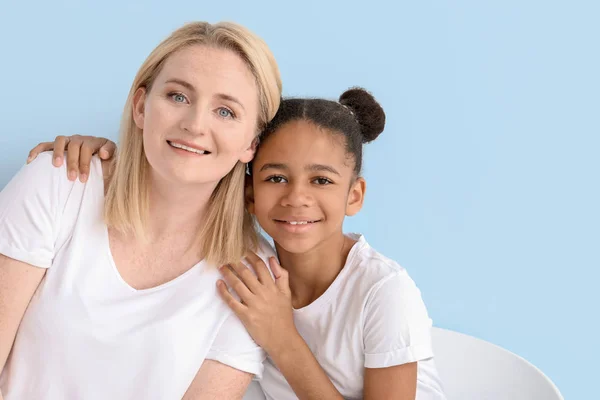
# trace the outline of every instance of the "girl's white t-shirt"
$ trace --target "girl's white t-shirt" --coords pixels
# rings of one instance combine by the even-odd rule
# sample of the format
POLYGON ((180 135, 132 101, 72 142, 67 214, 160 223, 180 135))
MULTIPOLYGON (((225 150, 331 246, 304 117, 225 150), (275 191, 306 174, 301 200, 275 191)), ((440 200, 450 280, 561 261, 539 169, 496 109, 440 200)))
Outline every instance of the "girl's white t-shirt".
POLYGON ((215 285, 220 276, 216 267, 201 261, 179 277, 154 288, 137 290, 128 285, 119 274, 110 252, 107 227, 103 221, 104 184, 100 160, 94 157, 87 184, 67 181, 65 168, 52 168, 50 154, 43 153, 35 161, 21 169, 0 194, 0 254, 48 270, 34 295, 19 327, 12 351, 0 377, 0 388, 5 400, 41 399, 52 400, 79 399, 91 400, 144 399, 181 399, 205 359, 215 360, 240 370, 260 376, 263 369, 264 352, 253 341, 241 323, 219 296, 215 285))
MULTIPOLYGON (((384 368, 418 361, 417 392, 416 400, 441 400, 445 398, 434 362, 431 340, 432 321, 429 317, 420 292, 405 270, 395 262, 382 255, 369 246, 362 235, 349 235, 357 242, 350 251, 345 266, 325 293, 308 306, 294 311, 294 320, 297 329, 328 376, 345 399, 363 399, 364 368, 384 368)), ((271 359, 267 357, 264 373, 260 384, 268 400, 291 400, 297 397, 271 359)))

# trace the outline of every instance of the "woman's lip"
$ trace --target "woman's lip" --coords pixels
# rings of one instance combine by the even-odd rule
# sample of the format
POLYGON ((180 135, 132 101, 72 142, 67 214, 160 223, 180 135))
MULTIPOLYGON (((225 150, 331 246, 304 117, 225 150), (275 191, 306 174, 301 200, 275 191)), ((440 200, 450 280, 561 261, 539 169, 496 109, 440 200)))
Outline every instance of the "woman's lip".
POLYGON ((202 147, 192 143, 181 140, 167 140, 167 142, 173 143, 177 143, 183 145, 197 150, 202 151, 208 154, 210 151, 205 148, 202 147))

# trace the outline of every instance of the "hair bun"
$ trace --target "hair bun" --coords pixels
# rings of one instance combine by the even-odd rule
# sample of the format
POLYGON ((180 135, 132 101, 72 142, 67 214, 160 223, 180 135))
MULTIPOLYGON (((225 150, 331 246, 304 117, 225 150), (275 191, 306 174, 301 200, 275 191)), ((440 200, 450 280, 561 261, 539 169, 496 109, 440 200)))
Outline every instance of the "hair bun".
POLYGON ((354 87, 344 92, 339 99, 339 103, 347 107, 352 111, 360 126, 364 144, 375 140, 384 129, 385 125, 385 113, 383 109, 373 96, 363 88, 354 87))

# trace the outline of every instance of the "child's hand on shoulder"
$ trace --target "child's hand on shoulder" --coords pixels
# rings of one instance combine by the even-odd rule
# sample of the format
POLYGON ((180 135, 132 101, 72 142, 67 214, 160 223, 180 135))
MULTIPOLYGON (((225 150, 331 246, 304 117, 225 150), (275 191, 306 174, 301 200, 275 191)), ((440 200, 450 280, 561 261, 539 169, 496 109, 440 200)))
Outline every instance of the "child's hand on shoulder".
POLYGON ((220 270, 226 282, 219 280, 217 284, 219 292, 225 301, 240 319, 257 344, 270 354, 285 346, 286 338, 297 333, 293 319, 293 310, 289 285, 288 272, 282 268, 274 257, 269 257, 269 262, 274 279, 263 261, 255 253, 249 253, 246 258, 255 271, 257 276, 242 263, 224 266, 220 270), (228 286, 234 290, 242 301, 236 299, 228 290, 228 286))

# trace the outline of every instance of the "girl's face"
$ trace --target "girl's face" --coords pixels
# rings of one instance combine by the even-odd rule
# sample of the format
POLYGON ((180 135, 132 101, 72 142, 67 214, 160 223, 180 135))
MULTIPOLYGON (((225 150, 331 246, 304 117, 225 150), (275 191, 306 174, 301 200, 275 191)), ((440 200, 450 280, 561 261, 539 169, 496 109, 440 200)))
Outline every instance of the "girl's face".
POLYGON ((306 121, 294 121, 284 125, 266 139, 261 145, 253 164, 253 201, 249 206, 250 212, 254 214, 262 227, 280 247, 291 253, 305 253, 327 242, 336 236, 342 234, 342 226, 345 215, 353 215, 361 209, 366 184, 362 178, 356 178, 353 170, 354 160, 346 154, 343 135, 332 133, 306 121))
POLYGON ((252 74, 240 57, 231 51, 199 45, 195 45, 178 50, 167 59, 149 91, 143 88, 138 90, 134 98, 134 119, 138 127, 143 130, 143 140, 144 150, 154 176, 169 182, 185 184, 215 184, 233 168, 237 161, 249 162, 255 153, 252 144, 257 127, 257 118, 259 111, 258 89, 252 74))

